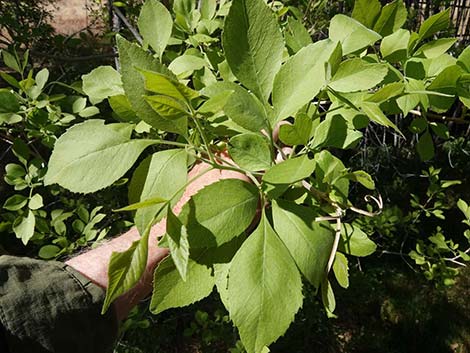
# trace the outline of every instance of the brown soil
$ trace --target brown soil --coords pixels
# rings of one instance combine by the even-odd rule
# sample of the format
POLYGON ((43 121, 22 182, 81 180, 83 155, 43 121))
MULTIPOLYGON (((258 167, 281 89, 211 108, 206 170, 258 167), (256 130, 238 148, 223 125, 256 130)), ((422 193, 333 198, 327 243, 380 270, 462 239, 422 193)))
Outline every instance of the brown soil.
MULTIPOLYGON (((68 35, 73 34, 90 27, 93 29, 97 27, 92 18, 91 13, 92 8, 97 8, 96 1, 90 0, 57 0, 53 5, 53 19, 51 24, 58 33, 68 35)), ((105 0, 101 0, 101 3, 105 4, 105 0)))

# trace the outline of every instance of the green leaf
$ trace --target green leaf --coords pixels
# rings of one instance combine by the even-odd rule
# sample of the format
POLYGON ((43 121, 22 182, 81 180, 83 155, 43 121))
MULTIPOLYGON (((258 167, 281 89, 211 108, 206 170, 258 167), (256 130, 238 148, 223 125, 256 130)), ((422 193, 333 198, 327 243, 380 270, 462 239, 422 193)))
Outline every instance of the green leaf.
POLYGON ((259 353, 266 346, 278 339, 287 329, 302 303, 302 284, 300 275, 293 260, 288 251, 271 227, 264 213, 259 225, 255 231, 249 236, 235 256, 230 267, 228 289, 230 301, 230 316, 239 331, 242 342, 248 353, 259 353))
POLYGON ((347 199, 349 191, 349 180, 344 177, 346 173, 346 169, 341 161, 326 150, 324 150, 314 155, 314 159, 316 163, 315 174, 316 187, 321 191, 328 192, 331 199, 342 204, 347 204, 347 199))
POLYGON ((44 206, 42 196, 39 194, 34 194, 29 201, 28 207, 32 210, 36 210, 44 206))
POLYGON ((150 311, 155 314, 162 312, 170 308, 181 307, 187 306, 208 296, 212 291, 215 284, 215 278, 213 277, 211 268, 197 262, 193 259, 189 258, 187 268, 186 281, 182 281, 174 263, 170 258, 165 258, 158 266, 154 274, 154 287, 150 307, 150 311))
POLYGON ((377 33, 369 29, 357 21, 347 16, 340 14, 333 16, 330 22, 329 33, 329 38, 334 42, 340 41, 343 49, 343 55, 345 55, 360 51, 372 45, 382 37, 377 33))
POLYGON ((379 124, 387 127, 391 127, 400 134, 403 135, 396 125, 383 113, 378 104, 370 102, 364 102, 366 101, 362 102, 361 107, 363 111, 367 116, 371 120, 379 124))
POLYGON ((37 87, 42 91, 46 84, 49 78, 49 72, 47 68, 43 68, 43 69, 39 71, 36 75, 35 80, 37 87))
POLYGON ((365 26, 369 28, 373 28, 373 26, 380 14, 382 7, 378 0, 356 0, 354 3, 354 7, 352 13, 352 18, 363 24, 365 26))
POLYGON ((36 218, 31 210, 28 210, 26 217, 22 217, 17 219, 13 227, 13 230, 17 238, 21 239, 23 244, 26 245, 33 236, 36 222, 36 218))
POLYGON ((356 142, 362 138, 362 132, 348 128, 346 120, 341 115, 334 115, 330 117, 327 116, 324 121, 321 122, 315 130, 313 140, 311 145, 313 149, 321 146, 326 147, 328 146, 346 149, 354 146, 356 142))
POLYGON ((418 118, 413 119, 411 123, 410 122, 409 130, 414 133, 420 133, 426 130, 428 126, 428 123, 426 118, 420 117, 416 117, 418 118))
POLYGON ((326 311, 328 317, 335 317, 333 313, 336 307, 336 302, 333 290, 331 284, 328 280, 326 276, 322 283, 321 287, 321 291, 322 301, 326 311))
POLYGON ((10 211, 17 211, 24 207, 27 203, 29 199, 25 196, 19 194, 15 194, 7 199, 4 203, 3 208, 10 211))
POLYGON ((121 76, 112 66, 100 66, 92 71, 88 74, 82 76, 83 86, 82 85, 83 90, 90 100, 92 104, 97 104, 109 97, 124 94, 124 91, 122 85, 121 76))
POLYGON ((190 113, 188 107, 184 105, 184 103, 173 98, 168 96, 158 95, 151 96, 145 96, 146 100, 153 109, 161 116, 168 119, 178 119, 186 116, 190 116, 190 113))
POLYGON ((395 63, 403 60, 407 58, 408 52, 408 45, 410 38, 410 32, 404 29, 400 29, 382 39, 380 47, 380 51, 384 59, 391 63, 395 63))
POLYGON ((125 252, 113 252, 110 259, 108 269, 108 286, 106 292, 106 296, 103 304, 102 313, 105 313, 114 300, 137 284, 144 272, 147 264, 148 244, 148 240, 150 231, 150 227, 148 227, 141 238, 133 243, 125 252))
POLYGON ((444 54, 454 45, 457 40, 456 38, 439 38, 439 39, 428 42, 417 49, 415 56, 423 55, 427 58, 436 58, 444 54))
POLYGON ((266 129, 269 125, 267 114, 261 102, 253 95, 246 90, 242 89, 243 90, 237 90, 232 93, 224 107, 224 111, 227 116, 237 124, 250 131, 258 132, 262 129, 266 129))
POLYGON ((0 113, 15 113, 19 111, 20 107, 18 100, 14 94, 8 90, 4 89, 0 89, 0 113))
POLYGON ((271 163, 271 149, 267 139, 259 134, 251 133, 243 133, 230 138, 228 152, 229 150, 230 155, 235 163, 242 168, 254 171, 270 169, 271 163))
POLYGON ((315 161, 310 159, 309 159, 307 155, 302 155, 302 156, 290 159, 285 160, 280 163, 275 165, 264 174, 263 178, 263 182, 270 184, 282 184, 289 185, 296 182, 306 178, 310 176, 313 172, 315 168, 315 161))
POLYGON ((187 54, 176 57, 169 66, 170 70, 181 79, 186 78, 193 74, 194 71, 202 69, 203 67, 207 65, 205 59, 192 55, 185 55, 187 54))
MULTIPOLYGON (((405 116, 409 114, 409 112, 421 103, 426 109, 429 105, 429 100, 427 94, 412 94, 408 93, 398 98, 397 99, 397 104, 402 111, 405 116)), ((425 90, 424 82, 421 80, 416 80, 409 77, 405 83, 405 91, 408 92, 419 91, 424 92, 425 90)))
POLYGON ((200 8, 201 13, 201 17, 204 19, 211 20, 215 15, 216 14, 217 2, 216 0, 202 0, 201 3, 201 10, 200 8))
POLYGON ((170 200, 163 199, 159 197, 155 197, 153 198, 147 199, 143 201, 134 203, 125 207, 120 208, 115 210, 115 212, 132 211, 156 205, 157 204, 168 202, 170 200))
POLYGON ((339 285, 344 288, 348 288, 349 286, 348 262, 347 258, 342 253, 336 252, 335 256, 335 260, 333 264, 333 271, 339 285))
POLYGON ((358 256, 362 257, 367 256, 375 252, 376 248, 376 244, 368 238, 366 234, 358 227, 354 225, 346 223, 342 223, 341 232, 341 237, 338 249, 342 252, 349 255, 358 256))
POLYGON ((416 147, 421 160, 423 161, 427 161, 433 158, 435 153, 434 144, 431 135, 428 130, 425 133, 420 136, 417 144, 416 147))
POLYGON ((129 202, 132 204, 149 201, 153 204, 149 207, 137 209, 134 219, 136 225, 141 234, 145 230, 149 223, 153 221, 156 215, 160 212, 159 216, 156 221, 160 220, 165 214, 159 211, 166 205, 152 201, 156 199, 171 200, 170 205, 174 206, 181 196, 185 185, 187 181, 187 155, 184 150, 176 149, 172 149, 155 153, 142 161, 133 174, 129 187, 129 202))
POLYGON ((370 190, 374 190, 375 188, 375 184, 371 176, 366 172, 362 170, 358 170, 348 174, 348 178, 353 181, 358 182, 365 187, 370 190))
POLYGON ((225 179, 212 184, 199 191, 196 195, 192 196, 188 203, 184 205, 179 218, 186 227, 188 231, 188 238, 192 248, 209 247, 219 246, 231 240, 239 235, 246 230, 253 220, 255 215, 258 204, 258 191, 256 187, 244 181, 236 179, 225 179))
POLYGON ((457 201, 457 205, 460 210, 464 215, 467 219, 470 219, 470 208, 466 201, 460 199, 457 201))
POLYGON ((183 281, 186 281, 187 277, 187 272, 189 257, 189 246, 187 229, 181 222, 174 214, 171 209, 171 207, 168 207, 166 222, 166 231, 170 252, 171 257, 183 281))
POLYGON ((287 47, 290 48, 293 53, 295 53, 312 43, 312 39, 307 29, 306 29, 301 21, 293 17, 288 17, 287 21, 287 25, 285 28, 285 39, 287 47))
POLYGON ((141 120, 137 116, 133 110, 131 105, 128 99, 125 95, 119 95, 115 96, 109 97, 108 101, 111 107, 114 112, 118 116, 118 120, 128 122, 134 122, 139 123, 141 120))
POLYGON ((375 32, 379 33, 383 36, 389 35, 401 28, 406 21, 408 13, 405 5, 402 0, 396 0, 390 3, 389 3, 383 7, 380 15, 373 28, 375 32))
POLYGON ((450 7, 444 11, 434 15, 425 20, 421 25, 418 33, 419 37, 419 40, 423 40, 431 36, 440 31, 448 28, 450 24, 450 7))
POLYGON ((334 233, 327 222, 316 222, 315 217, 319 215, 310 208, 298 205, 292 202, 277 200, 272 203, 274 229, 289 251, 303 275, 306 277, 311 284, 318 288, 325 273, 326 267, 333 243, 334 237, 334 233))
POLYGON ((94 106, 89 106, 91 107, 88 107, 79 112, 79 116, 85 118, 86 118, 99 114, 100 112, 98 108, 94 106))
POLYGON ((156 53, 159 58, 161 59, 172 33, 173 21, 170 13, 162 3, 156 0, 146 0, 142 7, 138 21, 138 25, 139 31, 142 35, 144 42, 144 46, 150 45, 156 53))
POLYGON ((326 84, 325 70, 325 66, 335 49, 337 44, 329 40, 325 40, 310 45, 302 49, 287 61, 282 67, 276 76, 274 81, 273 96, 273 105, 275 109, 275 119, 273 125, 287 117, 292 116, 302 107, 314 98, 326 84))
POLYGON ((4 50, 2 50, 1 53, 2 53, 3 61, 5 64, 5 65, 19 73, 22 73, 22 70, 20 69, 20 65, 15 57, 15 56, 4 50))
POLYGON ((462 75, 463 71, 461 67, 457 65, 453 65, 446 68, 437 75, 437 76, 427 88, 427 90, 442 93, 445 95, 449 95, 451 96, 429 95, 429 102, 430 104, 436 112, 442 113, 450 109, 455 100, 455 95, 457 92, 457 86, 459 79, 462 75))
POLYGON ((271 9, 267 6, 263 0, 234 0, 225 21, 222 43, 226 58, 231 70, 241 83, 256 94, 260 100, 267 101, 272 89, 274 77, 280 68, 284 46, 281 32, 275 16, 271 9))
POLYGON ((311 135, 313 126, 313 122, 311 118, 306 114, 298 114, 295 119, 294 123, 292 125, 288 124, 282 125, 280 127, 279 134, 279 138, 284 144, 293 146, 294 145, 303 145, 307 144, 311 135))
POLYGON ((462 67, 465 71, 470 73, 470 46, 468 47, 466 47, 459 56, 457 62, 458 65, 462 67))
POLYGON ((49 161, 48 170, 44 180, 45 185, 50 185, 56 183, 73 192, 90 193, 111 185, 123 176, 135 162, 144 149, 153 144, 153 140, 130 140, 109 126, 105 125, 103 120, 90 120, 83 123, 78 124, 69 129, 56 141, 53 152, 49 161))
POLYGON ((367 101, 377 103, 381 103, 385 102, 402 94, 405 88, 404 82, 394 82, 383 86, 373 94, 366 99, 367 101))
POLYGON ((38 256, 43 259, 48 260, 55 258, 59 253, 61 250, 58 246, 54 245, 44 245, 46 246, 42 246, 39 251, 38 256))
POLYGON ((117 43, 121 67, 121 72, 124 91, 138 117, 153 127, 162 130, 182 134, 186 134, 187 122, 187 118, 185 117, 175 120, 169 120, 160 116, 149 106, 144 97, 147 93, 144 86, 144 79, 141 74, 136 68, 155 71, 165 75, 172 75, 171 72, 162 65, 149 53, 145 51, 140 47, 131 43, 117 35, 117 43))
POLYGON ((374 87, 383 81, 388 72, 387 66, 380 64, 372 64, 368 63, 363 60, 357 58, 355 59, 347 60, 341 63, 336 73, 328 84, 333 90, 340 92, 348 92, 346 93, 357 91, 367 90, 374 87))
POLYGON ((145 80, 145 88, 150 91, 159 95, 167 96, 183 103, 185 102, 190 105, 191 100, 198 97, 199 93, 186 86, 182 84, 176 80, 164 74, 157 72, 150 71, 146 70, 139 70, 144 78, 145 80))

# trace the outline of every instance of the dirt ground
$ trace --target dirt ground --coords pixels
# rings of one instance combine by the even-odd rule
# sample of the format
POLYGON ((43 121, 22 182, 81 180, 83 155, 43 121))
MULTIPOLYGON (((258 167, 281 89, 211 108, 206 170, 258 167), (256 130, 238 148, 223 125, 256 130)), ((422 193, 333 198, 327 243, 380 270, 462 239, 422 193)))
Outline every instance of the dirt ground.
MULTIPOLYGON (((96 26, 93 22, 91 15, 91 10, 99 5, 96 0, 57 0, 53 5, 53 16, 52 25, 58 33, 68 35, 78 32, 90 26, 94 27, 96 26)), ((101 3, 105 4, 105 0, 101 0, 101 3)))

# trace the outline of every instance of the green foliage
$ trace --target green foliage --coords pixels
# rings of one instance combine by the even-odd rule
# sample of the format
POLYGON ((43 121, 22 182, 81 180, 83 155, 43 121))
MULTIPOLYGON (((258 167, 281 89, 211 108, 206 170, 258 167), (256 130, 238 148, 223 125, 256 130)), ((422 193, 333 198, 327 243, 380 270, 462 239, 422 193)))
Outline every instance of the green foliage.
MULTIPOLYGON (((22 252, 26 251, 36 253, 42 258, 51 259, 70 253, 81 247, 89 245, 104 238, 111 228, 103 222, 105 215, 116 201, 110 202, 106 211, 91 198, 78 197, 74 199, 70 199, 70 193, 56 186, 46 186, 45 175, 48 169, 47 160, 57 139, 70 125, 98 112, 98 108, 90 104, 78 90, 74 90, 68 95, 56 92, 58 84, 51 82, 48 69, 43 69, 37 72, 28 69, 28 52, 21 58, 14 52, 2 51, 2 56, 11 69, 17 71, 12 75, 2 72, 1 77, 11 86, 0 90, 0 129, 2 152, 0 159, 0 165, 4 173, 0 186, 2 196, 0 218, 0 228, 2 233, 15 235, 26 248, 15 249, 19 246, 9 237, 4 237, 1 242, 7 251, 22 252)), ((123 222, 117 222, 116 228, 122 227, 123 222)))
MULTIPOLYGON (((105 309, 118 295, 128 290, 139 280, 146 262, 147 238, 151 225, 167 214, 166 235, 160 245, 169 247, 171 256, 161 262, 155 272, 151 309, 155 313, 191 304, 208 296, 215 287, 240 334, 242 343, 248 353, 262 353, 286 331, 303 302, 302 275, 321 296, 327 315, 333 318, 336 306, 334 278, 344 288, 349 286, 349 258, 369 256, 378 248, 353 215, 377 216, 383 207, 381 198, 368 195, 365 201, 374 201, 376 207, 359 208, 359 197, 376 189, 374 180, 365 170, 355 170, 339 158, 363 140, 364 133, 380 126, 392 128, 396 141, 411 133, 422 161, 434 157, 435 142, 448 138, 446 127, 427 118, 433 114, 445 112, 459 99, 469 103, 467 52, 457 59, 448 54, 454 39, 430 39, 450 22, 446 11, 427 20, 416 33, 402 29, 407 13, 403 1, 397 0, 384 6, 375 1, 368 12, 364 1, 358 1, 351 18, 340 13, 331 19, 328 39, 312 43, 300 22, 289 15, 289 8, 277 3, 267 4, 261 0, 235 0, 231 3, 204 1, 199 8, 194 1, 174 1, 171 14, 156 0, 147 0, 137 21, 145 42, 142 47, 117 37, 121 72, 109 68, 99 68, 83 78, 83 89, 93 103, 106 99, 121 122, 105 124, 104 120, 90 120, 72 127, 57 140, 45 179, 47 184, 56 183, 74 192, 89 193, 110 186, 124 176, 151 145, 168 146, 167 150, 156 153, 142 161, 134 172, 129 189, 129 207, 121 209, 135 212, 135 221, 142 236, 129 250, 112 256, 105 309), (204 188, 190 198, 178 216, 171 210, 191 181, 186 179, 187 169, 199 163, 206 163, 209 169, 230 170, 243 174, 250 182, 234 179, 221 180, 204 188), (420 118, 409 124, 409 113, 420 118), (280 121, 279 142, 276 134, 280 121)), ((422 204, 414 197, 416 211, 442 218, 441 204, 422 204)), ((456 256, 457 247, 436 232, 429 241, 456 256)), ((441 190, 456 183, 438 183, 431 171, 432 187, 429 198, 443 201, 441 190)), ((27 238, 30 226, 27 212, 17 226, 27 238)), ((6 206, 15 208, 26 201, 18 198, 6 206)), ((13 107, 11 97, 5 94, 0 98, 13 107)))

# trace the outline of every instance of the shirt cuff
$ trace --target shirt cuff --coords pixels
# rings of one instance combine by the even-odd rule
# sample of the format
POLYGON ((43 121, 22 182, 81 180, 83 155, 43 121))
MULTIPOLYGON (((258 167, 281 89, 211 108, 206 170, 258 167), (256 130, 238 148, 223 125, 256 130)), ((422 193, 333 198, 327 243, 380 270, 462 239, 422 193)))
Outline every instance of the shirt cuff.
POLYGON ((101 315, 101 309, 105 295, 105 291, 72 268, 60 262, 35 260, 28 258, 8 256, 0 256, 0 323, 4 326, 7 345, 10 353, 51 353, 103 353, 112 352, 115 341, 117 337, 118 325, 114 309, 110 308, 106 314, 101 315))

